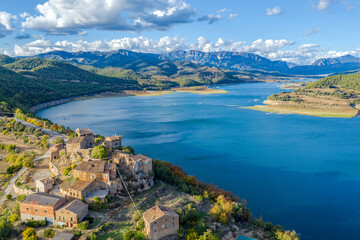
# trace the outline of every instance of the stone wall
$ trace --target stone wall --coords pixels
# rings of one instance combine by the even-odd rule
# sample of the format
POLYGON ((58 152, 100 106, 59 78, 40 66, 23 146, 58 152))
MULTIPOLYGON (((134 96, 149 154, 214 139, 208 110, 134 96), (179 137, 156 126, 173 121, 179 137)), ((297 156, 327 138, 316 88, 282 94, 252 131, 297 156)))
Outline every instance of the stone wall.
POLYGON ((35 193, 35 192, 29 189, 26 189, 20 188, 15 185, 13 187, 14 192, 18 195, 24 195, 22 194, 29 195, 35 193))
POLYGON ((62 175, 61 174, 60 169, 57 168, 54 163, 50 161, 49 164, 49 168, 52 173, 56 176, 62 175))

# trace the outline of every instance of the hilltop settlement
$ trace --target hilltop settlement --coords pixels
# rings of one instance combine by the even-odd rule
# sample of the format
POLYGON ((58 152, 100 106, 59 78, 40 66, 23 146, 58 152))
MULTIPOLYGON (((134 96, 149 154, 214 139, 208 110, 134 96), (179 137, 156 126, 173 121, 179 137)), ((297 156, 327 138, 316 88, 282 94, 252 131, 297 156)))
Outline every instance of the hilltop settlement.
POLYGON ((0 239, 21 239, 27 240, 46 239, 107 239, 140 240, 144 239, 233 240, 242 235, 258 239, 299 239, 295 232, 285 231, 279 226, 252 217, 245 200, 241 200, 230 192, 223 190, 212 184, 207 184, 186 173, 179 167, 163 161, 152 159, 144 154, 136 154, 132 147, 123 145, 121 135, 105 137, 95 134, 89 129, 71 129, 16 111, 16 118, 0 117, 0 210, 2 214, 0 218, 0 239))

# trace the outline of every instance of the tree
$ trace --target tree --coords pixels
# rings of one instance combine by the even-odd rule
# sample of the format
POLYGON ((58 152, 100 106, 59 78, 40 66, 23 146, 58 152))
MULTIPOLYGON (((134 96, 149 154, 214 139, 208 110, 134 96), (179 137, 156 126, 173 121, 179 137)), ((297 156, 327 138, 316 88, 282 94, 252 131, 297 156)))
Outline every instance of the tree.
POLYGON ((209 228, 207 231, 203 233, 204 234, 200 236, 199 239, 200 240, 219 240, 219 237, 214 234, 209 228))
POLYGON ((8 220, 12 223, 14 223, 19 220, 19 214, 14 214, 16 213, 12 214, 8 216, 8 220))
POLYGON ((36 232, 35 232, 34 228, 28 227, 23 231, 22 236, 23 236, 23 240, 30 240, 31 235, 32 236, 36 236, 36 232))
POLYGON ((0 239, 2 240, 7 239, 12 236, 14 232, 12 223, 6 218, 5 217, 1 217, 0 220, 0 239))
POLYGON ((53 229, 49 228, 47 229, 45 229, 44 232, 44 237, 49 238, 50 238, 54 237, 55 233, 55 231, 53 229))
POLYGON ((78 223, 78 228, 82 230, 87 230, 89 226, 89 221, 85 220, 87 221, 84 221, 80 223, 78 223))
POLYGON ((101 145, 94 147, 91 153, 91 156, 94 158, 99 159, 103 159, 107 157, 108 155, 108 151, 106 147, 102 145, 101 145))
POLYGON ((232 214, 233 209, 232 202, 228 200, 222 195, 221 195, 217 197, 215 206, 210 210, 210 214, 213 219, 225 224, 228 222, 232 214))
POLYGON ((122 150, 124 153, 135 155, 135 150, 130 146, 124 146, 122 150))
POLYGON ((12 195, 11 194, 7 194, 6 196, 6 200, 10 200, 12 197, 12 195))
POLYGON ((298 235, 295 231, 285 231, 277 230, 275 233, 276 239, 281 240, 300 240, 299 236, 298 235))
POLYGON ((6 146, 6 151, 11 154, 15 154, 17 152, 17 148, 16 145, 12 144, 10 144, 6 146))
POLYGON ((66 166, 63 172, 64 177, 65 176, 69 176, 68 175, 72 169, 71 166, 67 166, 67 168, 66 166))

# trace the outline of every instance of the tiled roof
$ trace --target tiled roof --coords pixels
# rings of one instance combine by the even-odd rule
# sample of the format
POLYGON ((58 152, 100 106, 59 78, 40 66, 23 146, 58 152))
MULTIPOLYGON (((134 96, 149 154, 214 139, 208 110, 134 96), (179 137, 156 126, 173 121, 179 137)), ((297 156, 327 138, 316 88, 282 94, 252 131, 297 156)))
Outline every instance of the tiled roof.
POLYGON ((84 140, 84 137, 73 137, 75 138, 71 138, 65 143, 69 144, 72 144, 79 143, 84 140))
POLYGON ((49 150, 51 151, 49 152, 55 152, 59 150, 63 149, 64 145, 64 143, 61 143, 54 145, 52 147, 51 146, 49 150))
POLYGON ((87 187, 95 181, 87 181, 79 180, 77 181, 71 186, 69 188, 74 190, 81 191, 85 189, 87 187))
POLYGON ((76 214, 78 214, 82 213, 85 208, 88 208, 88 205, 80 200, 77 199, 70 202, 69 202, 65 205, 56 211, 60 211, 65 209, 76 214))
POLYGON ((160 206, 156 206, 152 208, 143 213, 143 217, 145 221, 150 223, 157 220, 158 219, 163 216, 167 216, 178 217, 178 214, 172 209, 168 207, 160 206))
POLYGON ((35 194, 31 194, 28 196, 23 200, 20 202, 27 203, 31 203, 41 205, 53 206, 60 200, 64 199, 65 198, 56 195, 52 195, 47 193, 33 193, 35 194))
POLYGON ((54 184, 55 180, 54 182, 54 179, 50 178, 42 178, 44 179, 40 179, 36 180, 39 181, 43 183, 44 184, 50 183, 54 184))
POLYGON ((78 129, 77 133, 78 131, 80 135, 80 136, 85 135, 93 134, 93 132, 88 128, 86 129, 78 129))
POLYGON ((106 161, 98 160, 94 160, 92 161, 84 161, 79 164, 75 169, 75 170, 84 172, 95 173, 103 173, 105 168, 106 161))
POLYGON ((152 159, 146 156, 141 154, 136 154, 138 155, 131 155, 130 159, 135 162, 142 161, 147 162, 152 160, 152 159))

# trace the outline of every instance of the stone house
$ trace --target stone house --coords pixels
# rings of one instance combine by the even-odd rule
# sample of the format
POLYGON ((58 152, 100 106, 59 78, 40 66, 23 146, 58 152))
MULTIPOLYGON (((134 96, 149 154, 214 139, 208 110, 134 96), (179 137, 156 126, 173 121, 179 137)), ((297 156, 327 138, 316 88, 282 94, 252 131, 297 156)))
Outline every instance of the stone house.
POLYGON ((55 214, 56 224, 60 226, 73 227, 77 227, 77 224, 81 222, 86 216, 88 213, 88 205, 80 200, 76 199, 66 204, 59 209, 55 211, 55 214))
POLYGON ((77 136, 80 137, 94 137, 94 134, 93 133, 89 128, 85 129, 81 129, 77 128, 76 131, 77 136))
POLYGON ((122 145, 121 146, 121 141, 122 137, 120 136, 118 136, 114 135, 116 136, 106 137, 105 140, 105 144, 109 151, 109 152, 113 152, 113 150, 118 149, 120 149, 122 145))
POLYGON ((128 154, 118 151, 115 156, 114 161, 116 164, 122 164, 120 163, 126 164, 126 165, 133 173, 142 175, 144 174, 148 174, 151 170, 152 172, 152 159, 144 155, 140 154, 134 155, 128 154))
POLYGON ((143 217, 145 225, 146 232, 150 240, 156 240, 168 236, 177 234, 179 227, 179 216, 173 209, 166 207, 160 206, 156 206, 143 213, 143 217))
POLYGON ((95 146, 94 139, 92 136, 86 136, 84 137, 80 137, 70 138, 66 143, 66 151, 67 155, 70 155, 74 153, 88 154, 89 155, 90 154, 90 150, 89 149, 93 148, 95 146))
POLYGON ((55 225, 55 211, 61 207, 66 204, 65 198, 59 196, 53 195, 46 193, 35 193, 28 196, 20 202, 20 212, 22 221, 33 220, 43 220, 47 221, 49 225, 55 225))
POLYGON ((73 171, 73 174, 74 178, 78 178, 80 180, 90 181, 91 180, 96 180, 106 182, 113 180, 116 178, 116 168, 115 164, 112 163, 107 161, 97 160, 93 160, 91 161, 84 161, 79 164, 73 171))
POLYGON ((53 186, 55 182, 55 180, 51 178, 44 178, 36 180, 36 188, 38 192, 44 192, 49 193, 53 188, 53 186))
POLYGON ((60 143, 55 145, 51 147, 50 146, 49 152, 50 150, 50 157, 51 161, 53 161, 59 159, 60 159, 61 155, 60 156, 61 151, 64 151, 64 143, 60 143))
POLYGON ((86 198, 89 194, 95 191, 102 190, 100 189, 105 188, 101 182, 96 181, 92 180, 93 181, 87 181, 79 180, 70 186, 69 186, 65 183, 60 185, 60 192, 67 200, 80 199, 86 198))

